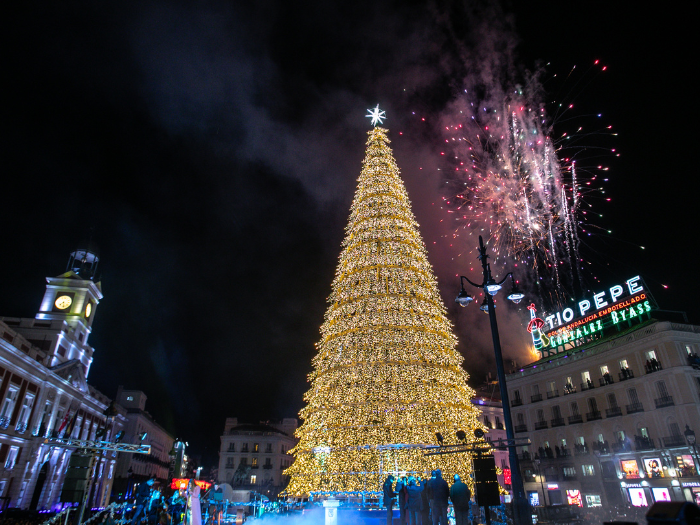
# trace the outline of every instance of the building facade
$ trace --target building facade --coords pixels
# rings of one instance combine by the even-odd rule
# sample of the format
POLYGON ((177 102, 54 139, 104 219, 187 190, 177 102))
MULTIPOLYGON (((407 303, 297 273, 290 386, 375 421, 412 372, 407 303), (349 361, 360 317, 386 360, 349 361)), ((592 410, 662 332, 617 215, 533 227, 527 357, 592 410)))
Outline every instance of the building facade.
POLYGON ((220 460, 218 470, 218 483, 228 483, 236 490, 253 490, 271 498, 283 490, 288 481, 283 472, 293 462, 293 457, 288 455, 288 451, 295 446, 297 439, 293 436, 298 423, 296 418, 286 418, 279 422, 266 421, 255 424, 239 423, 237 418, 227 418, 224 433, 221 438, 220 460))
MULTIPOLYGON (((484 439, 491 442, 495 442, 507 439, 505 428, 503 421, 503 411, 499 387, 497 382, 490 381, 476 390, 476 394, 471 402, 482 412, 482 420, 487 429, 484 439)), ((509 455, 507 449, 502 449, 494 448, 492 452, 498 472, 498 481, 501 487, 510 492, 511 488, 510 475, 509 455)), ((468 436, 467 441, 473 440, 473 436, 468 436)))
POLYGON ((151 446, 150 454, 139 454, 119 453, 115 471, 115 493, 129 495, 134 484, 155 477, 164 486, 168 484, 171 458, 171 454, 175 440, 166 430, 161 427, 145 409, 147 397, 144 392, 137 390, 125 390, 120 386, 115 401, 126 410, 126 419, 124 427, 124 435, 122 441, 126 443, 140 443, 151 446))
POLYGON ((651 319, 614 335, 548 356, 523 368, 507 377, 515 433, 515 437, 529 437, 532 445, 521 450, 521 465, 526 491, 533 505, 575 505, 585 507, 628 505, 646 507, 657 501, 700 501, 699 459, 694 434, 700 430, 700 327, 651 319))
MULTIPOLYGON (((111 400, 86 383, 93 357, 93 349, 88 342, 96 309, 103 296, 100 283, 93 281, 99 257, 89 250, 77 250, 71 254, 68 271, 57 277, 48 277, 45 294, 35 318, 0 317, 0 467, 0 494, 3 506, 37 509, 57 508, 70 454, 74 449, 44 443, 47 437, 69 437, 94 440, 98 429, 107 427, 107 438, 122 428, 125 422, 124 411, 117 411, 108 424, 105 414, 111 400)), ((89 499, 90 505, 101 506, 108 504, 117 454, 102 451, 97 457, 89 499)))

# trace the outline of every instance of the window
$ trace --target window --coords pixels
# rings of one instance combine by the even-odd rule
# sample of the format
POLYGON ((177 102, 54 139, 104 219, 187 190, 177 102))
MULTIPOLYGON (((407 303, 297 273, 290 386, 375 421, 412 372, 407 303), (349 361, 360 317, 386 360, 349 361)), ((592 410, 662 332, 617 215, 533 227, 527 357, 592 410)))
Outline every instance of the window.
POLYGON ((271 453, 272 451, 272 445, 271 443, 267 443, 266 445, 265 452, 267 453, 271 453))
POLYGON ((567 376, 566 381, 567 386, 572 387, 573 387, 573 378, 571 376, 567 376))
POLYGON ((519 390, 515 390, 514 393, 514 399, 516 402, 520 402, 521 400, 521 396, 519 390))
POLYGON ((628 396, 628 398, 630 402, 630 404, 635 405, 639 403, 638 392, 637 394, 636 388, 631 388, 627 390, 628 396))
POLYGON ((21 427, 26 428, 31 412, 34 402, 35 398, 33 394, 27 394, 24 399, 20 413, 17 420, 18 428, 21 427))
POLYGON ((647 360, 652 361, 650 360, 656 359, 656 354, 654 350, 650 350, 645 353, 647 360))
POLYGON ((248 452, 248 445, 249 444, 246 443, 242 444, 241 452, 248 452))
POLYGON ((242 457, 240 461, 239 465, 244 467, 247 466, 247 459, 246 457, 242 457))
POLYGON ((581 373, 582 381, 585 383, 589 381, 590 381, 590 373, 589 371, 585 371, 581 373))
POLYGON ((255 457, 251 459, 253 460, 252 461, 251 465, 253 468, 257 468, 258 466, 258 459, 259 458, 255 457))
POLYGON ((608 404, 610 409, 614 409, 618 408, 616 397, 614 393, 609 393, 608 395, 607 393, 608 404))
POLYGON ((588 403, 590 412, 598 412, 597 402, 595 398, 588 398, 588 403))
POLYGON ((576 473, 575 468, 573 467, 563 467, 562 471, 563 471, 564 476, 568 478, 575 477, 576 473))
POLYGON ((561 419, 561 413, 559 405, 556 405, 552 407, 552 415, 553 419, 561 419))
POLYGON ((561 444, 562 448, 566 448, 567 444, 567 443, 566 439, 562 438, 561 440, 561 444))
POLYGON ((648 429, 649 428, 643 427, 639 428, 640 436, 648 439, 649 438, 648 429))
POLYGON ((623 370, 628 368, 628 362, 626 359, 622 359, 619 361, 620 369, 623 370))
POLYGON ((5 399, 3 402, 2 409, 0 412, 0 418, 10 418, 14 409, 18 393, 18 389, 14 386, 10 386, 7 391, 5 399))
POLYGON ((594 466, 592 465, 581 465, 583 477, 584 476, 594 476, 595 474, 594 466))
POLYGON ((533 394, 535 395, 539 394, 539 387, 536 383, 534 386, 533 384, 533 394))
POLYGON ((681 432, 679 426, 677 422, 672 422, 669 424, 669 428, 671 435, 672 436, 681 436, 681 432))
POLYGON ((265 466, 266 468, 270 468, 271 466, 271 458, 267 457, 265 461, 265 466))
POLYGON ((127 401, 132 401, 134 400, 133 396, 127 396, 127 401))
POLYGON ((625 433, 624 431, 620 430, 615 433, 616 437, 618 442, 624 442, 626 438, 625 433))
POLYGON ((250 478, 250 483, 252 484, 256 484, 257 476, 253 474, 250 478))
POLYGON ((693 353, 692 349, 692 345, 688 344, 686 344, 685 347, 687 354, 688 355, 692 355, 693 353))
POLYGON ((490 421, 488 417, 489 416, 484 416, 484 423, 490 430, 492 427, 491 423, 490 421))
POLYGON ((15 446, 11 446, 9 449, 5 464, 5 469, 9 470, 13 469, 16 463, 17 457, 19 451, 19 447, 15 446))
POLYGON ((576 416, 580 415, 578 404, 577 402, 573 402, 570 404, 571 414, 572 416, 576 416))
POLYGON ((228 451, 231 452, 235 452, 235 443, 231 442, 233 443, 229 443, 228 451))
POLYGON ((253 446, 253 452, 259 452, 259 444, 257 443, 256 442, 253 446))
POLYGON ((554 392, 556 389, 556 383, 555 381, 552 381, 548 382, 548 391, 550 392, 554 392))
POLYGON ((525 424, 524 420, 524 416, 522 413, 518 413, 516 416, 517 422, 519 426, 525 424))
POLYGON ((538 422, 543 422, 545 421, 544 410, 542 409, 538 409, 537 414, 537 418, 538 422))
POLYGON ((665 398, 669 397, 668 391, 664 381, 658 381, 655 383, 659 398, 665 398))
POLYGON ((498 429, 502 429, 504 428, 500 420, 500 417, 496 416, 495 419, 495 428, 498 429))
POLYGON ((601 375, 604 375, 609 373, 609 370, 607 365, 604 365, 600 367, 600 371, 601 375))
POLYGON ((226 468, 231 469, 234 467, 234 458, 232 457, 228 457, 226 463, 226 468))
POLYGON ((585 498, 586 498, 586 502, 588 507, 600 507, 602 506, 601 499, 600 495, 586 495, 585 498))

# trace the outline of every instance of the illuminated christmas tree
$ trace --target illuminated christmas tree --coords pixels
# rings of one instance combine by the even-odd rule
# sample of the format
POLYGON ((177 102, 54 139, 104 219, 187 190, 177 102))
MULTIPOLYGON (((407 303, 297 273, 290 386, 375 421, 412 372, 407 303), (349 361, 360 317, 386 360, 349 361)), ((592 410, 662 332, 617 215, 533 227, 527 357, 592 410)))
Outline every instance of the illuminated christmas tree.
POLYGON ((369 134, 367 149, 354 200, 321 334, 309 379, 312 388, 305 394, 306 407, 299 413, 304 422, 296 432, 300 442, 292 451, 296 460, 285 473, 291 477, 287 492, 292 495, 378 491, 388 473, 410 473, 427 476, 434 468, 441 468, 446 478, 458 473, 467 479, 472 464, 466 453, 424 457, 423 444, 436 444, 436 433, 441 433, 446 443, 458 443, 455 432, 462 429, 469 437, 480 424, 478 411, 470 401, 475 392, 466 385, 467 374, 461 367, 463 359, 456 349, 456 340, 438 291, 437 283, 390 146, 386 128, 376 127, 369 134))

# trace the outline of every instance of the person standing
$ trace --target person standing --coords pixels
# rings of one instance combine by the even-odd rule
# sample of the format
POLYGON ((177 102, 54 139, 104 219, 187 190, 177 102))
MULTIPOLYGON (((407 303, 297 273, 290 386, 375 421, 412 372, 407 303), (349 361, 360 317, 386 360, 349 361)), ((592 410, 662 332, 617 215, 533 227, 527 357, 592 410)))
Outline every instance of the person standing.
POLYGON ((468 486, 463 482, 461 480, 459 475, 454 475, 454 482, 450 490, 450 497, 454 508, 456 525, 469 525, 468 520, 471 496, 471 493, 468 486))
POLYGON ((393 475, 390 474, 386 479, 383 485, 383 492, 384 504, 387 510, 387 525, 392 525, 393 518, 393 514, 394 498, 397 494, 394 490, 393 485, 395 479, 393 475))
POLYGON ((432 520, 432 525, 448 525, 447 514, 447 510, 449 501, 449 486, 446 481, 442 478, 442 473, 440 469, 436 469, 434 479, 431 479, 430 486, 432 494, 431 506, 432 520))
POLYGON ((400 512, 400 525, 408 525, 407 505, 406 507, 407 499, 407 480, 405 476, 402 476, 399 480, 396 485, 396 491, 398 495, 398 504, 400 512))
POLYGON ((424 478, 421 483, 421 521, 420 525, 431 525, 430 512, 430 499, 429 478, 424 478))
POLYGON ((136 490, 136 507, 134 510, 134 515, 131 519, 131 525, 137 525, 142 518, 146 516, 146 509, 151 500, 151 488, 156 481, 155 478, 150 478, 140 484, 136 490))
POLYGON ((201 518, 200 487, 194 483, 194 480, 190 480, 188 486, 188 516, 187 525, 202 525, 201 518))
POLYGON ((422 507, 422 496, 423 488, 417 485, 415 478, 410 477, 408 482, 406 504, 409 521, 409 525, 422 525, 422 517, 421 513, 422 507))

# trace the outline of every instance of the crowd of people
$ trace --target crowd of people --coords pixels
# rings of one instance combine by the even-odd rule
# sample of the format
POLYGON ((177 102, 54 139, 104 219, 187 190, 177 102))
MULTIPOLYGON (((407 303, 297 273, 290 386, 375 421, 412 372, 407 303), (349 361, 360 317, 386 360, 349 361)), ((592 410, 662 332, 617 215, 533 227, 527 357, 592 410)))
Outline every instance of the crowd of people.
MULTIPOLYGON (((161 492, 152 488, 156 479, 152 478, 138 485, 135 495, 135 506, 129 525, 202 525, 200 494, 200 488, 191 479, 187 488, 177 490, 168 498, 164 497, 161 492)), ((113 516, 103 518, 103 525, 112 525, 113 516)))
POLYGON ((400 516, 400 525, 448 525, 447 513, 449 502, 452 502, 455 515, 456 525, 468 525, 471 500, 471 492, 468 486, 460 479, 459 475, 454 475, 454 481, 451 488, 442 476, 440 469, 433 471, 429 479, 402 476, 397 480, 393 475, 389 475, 383 485, 383 491, 384 505, 387 510, 387 525, 392 525, 394 508, 398 507, 400 516))

